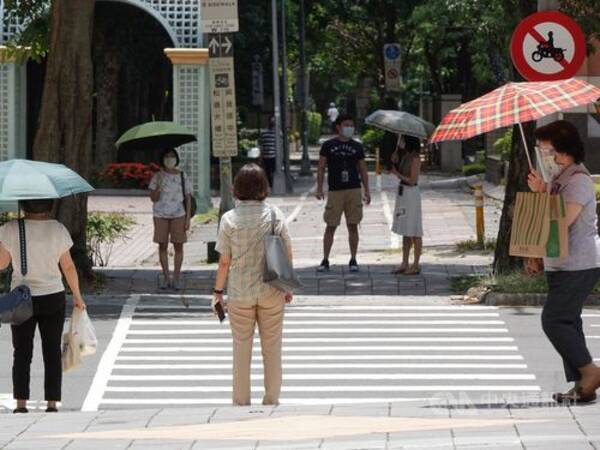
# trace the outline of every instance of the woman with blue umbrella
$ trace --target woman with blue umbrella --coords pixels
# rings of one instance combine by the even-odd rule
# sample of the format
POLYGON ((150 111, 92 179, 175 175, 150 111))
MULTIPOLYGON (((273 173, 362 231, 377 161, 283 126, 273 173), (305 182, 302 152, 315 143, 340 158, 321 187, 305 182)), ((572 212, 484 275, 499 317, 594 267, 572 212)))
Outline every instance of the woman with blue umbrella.
POLYGON ((28 413, 27 401, 30 397, 30 367, 32 359, 35 330, 39 328, 41 337, 44 366, 44 384, 47 407, 46 412, 57 412, 57 404, 61 399, 62 375, 61 341, 65 317, 66 298, 62 274, 71 288, 73 307, 85 310, 85 303, 80 291, 77 271, 70 254, 73 243, 66 227, 51 217, 55 199, 93 190, 79 175, 62 165, 20 160, 11 160, 0 164, 0 201, 18 201, 20 210, 24 210, 24 219, 11 221, 0 228, 0 270, 4 270, 12 263, 13 269, 11 283, 11 289, 24 285, 28 287, 32 296, 33 316, 22 324, 11 326, 13 349, 13 395, 17 403, 14 413, 28 413))

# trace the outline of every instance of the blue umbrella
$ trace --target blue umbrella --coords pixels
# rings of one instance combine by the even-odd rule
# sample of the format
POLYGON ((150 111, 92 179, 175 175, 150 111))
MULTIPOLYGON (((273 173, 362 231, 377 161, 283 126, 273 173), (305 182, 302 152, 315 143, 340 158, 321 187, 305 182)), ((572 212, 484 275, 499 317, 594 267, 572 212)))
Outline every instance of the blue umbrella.
POLYGON ((14 159, 0 163, 0 201, 10 201, 44 199, 55 199, 92 191, 95 189, 78 174, 64 165, 35 161, 14 159))

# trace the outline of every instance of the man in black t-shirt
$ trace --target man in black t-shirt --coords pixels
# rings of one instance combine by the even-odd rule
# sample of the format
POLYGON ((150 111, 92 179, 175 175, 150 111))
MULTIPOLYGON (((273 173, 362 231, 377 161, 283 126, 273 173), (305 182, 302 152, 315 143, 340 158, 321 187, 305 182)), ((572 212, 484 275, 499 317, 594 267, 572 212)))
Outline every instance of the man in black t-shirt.
POLYGON ((367 206, 371 202, 368 179, 368 172, 363 148, 360 143, 352 139, 355 132, 353 118, 348 115, 340 115, 336 121, 337 136, 323 143, 320 154, 317 178, 317 191, 316 196, 319 200, 324 198, 323 188, 325 169, 328 173, 328 188, 327 202, 324 214, 324 220, 327 226, 324 237, 324 258, 318 269, 319 273, 329 271, 329 256, 333 242, 336 229, 340 225, 342 213, 344 214, 349 234, 349 241, 351 256, 349 267, 351 272, 358 272, 356 257, 359 239, 358 226, 363 216, 363 199, 367 206), (364 187, 364 197, 361 185, 364 187))

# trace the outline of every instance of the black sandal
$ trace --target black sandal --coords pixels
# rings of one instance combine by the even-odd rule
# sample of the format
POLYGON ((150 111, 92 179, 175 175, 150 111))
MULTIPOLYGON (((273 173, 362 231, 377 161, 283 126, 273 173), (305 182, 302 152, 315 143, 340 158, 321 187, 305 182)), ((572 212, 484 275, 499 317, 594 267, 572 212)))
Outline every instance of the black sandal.
POLYGON ((593 402, 598 398, 595 392, 588 394, 582 394, 581 389, 579 388, 573 388, 565 393, 556 393, 552 395, 553 400, 559 403, 580 404, 585 403, 589 403, 593 402))
POLYGON ((16 408, 13 410, 13 414, 22 414, 27 413, 29 412, 27 408, 25 407, 19 407, 21 408, 16 408))
POLYGON ((55 407, 47 407, 45 411, 47 413, 57 413, 58 411, 59 410, 55 407))

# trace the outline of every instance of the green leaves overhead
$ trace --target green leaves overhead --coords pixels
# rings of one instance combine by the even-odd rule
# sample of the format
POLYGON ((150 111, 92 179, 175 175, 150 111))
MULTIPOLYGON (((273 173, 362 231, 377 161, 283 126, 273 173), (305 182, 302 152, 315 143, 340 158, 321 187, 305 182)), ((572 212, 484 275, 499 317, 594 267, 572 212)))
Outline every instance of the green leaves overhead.
POLYGON ((4 0, 4 25, 15 27, 17 31, 14 38, 4 44, 8 47, 8 54, 22 60, 29 57, 39 62, 46 54, 48 50, 49 22, 50 0, 4 0))

